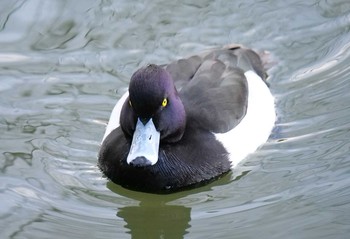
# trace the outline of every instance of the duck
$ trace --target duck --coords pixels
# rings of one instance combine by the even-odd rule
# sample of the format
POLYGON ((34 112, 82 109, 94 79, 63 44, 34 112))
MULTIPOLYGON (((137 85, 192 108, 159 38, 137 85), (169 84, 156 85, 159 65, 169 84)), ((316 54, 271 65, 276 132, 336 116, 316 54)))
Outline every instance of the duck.
POLYGON ((104 175, 114 183, 131 190, 149 193, 170 193, 204 185, 225 175, 237 166, 241 161, 267 141, 275 124, 276 116, 274 98, 269 87, 265 65, 261 56, 256 51, 237 44, 208 50, 196 55, 176 60, 168 64, 161 65, 149 64, 138 69, 131 77, 128 89, 116 104, 113 109, 104 134, 98 156, 98 166, 104 175))

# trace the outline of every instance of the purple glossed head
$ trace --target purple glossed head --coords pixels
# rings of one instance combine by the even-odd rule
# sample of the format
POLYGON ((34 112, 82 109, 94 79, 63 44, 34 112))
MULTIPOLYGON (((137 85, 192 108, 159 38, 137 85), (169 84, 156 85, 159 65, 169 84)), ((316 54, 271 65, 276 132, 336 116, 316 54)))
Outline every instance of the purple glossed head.
POLYGON ((138 70, 132 75, 129 87, 129 101, 125 102, 121 114, 121 127, 126 135, 132 136, 137 119, 140 119, 141 121, 146 123, 150 119, 152 119, 156 128, 160 133, 161 142, 175 142, 182 138, 186 123, 186 116, 184 107, 179 97, 171 76, 164 68, 153 64, 151 64, 138 70))

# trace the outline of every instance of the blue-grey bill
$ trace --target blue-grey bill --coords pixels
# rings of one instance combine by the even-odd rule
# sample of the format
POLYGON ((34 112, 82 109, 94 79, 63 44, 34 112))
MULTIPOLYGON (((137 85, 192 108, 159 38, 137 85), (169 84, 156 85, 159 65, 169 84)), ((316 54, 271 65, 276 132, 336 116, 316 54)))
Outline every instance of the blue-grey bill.
POLYGON ((129 153, 127 159, 127 163, 129 164, 135 159, 139 157, 144 157, 153 165, 157 163, 158 159, 159 148, 160 138, 160 132, 157 131, 151 118, 145 125, 138 119, 133 137, 129 153))

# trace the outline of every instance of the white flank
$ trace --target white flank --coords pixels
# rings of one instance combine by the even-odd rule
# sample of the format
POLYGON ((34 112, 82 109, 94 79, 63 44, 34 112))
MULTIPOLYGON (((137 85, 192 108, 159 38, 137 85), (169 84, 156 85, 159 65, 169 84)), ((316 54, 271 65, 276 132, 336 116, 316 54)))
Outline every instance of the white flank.
POLYGON ((276 119, 274 99, 268 87, 256 73, 252 71, 244 72, 248 82, 248 104, 246 116, 243 119, 235 128, 228 132, 223 134, 215 134, 216 138, 221 142, 230 154, 230 159, 233 168, 249 154, 254 152, 259 146, 266 142, 270 135, 276 119))
POLYGON ((108 135, 115 129, 120 126, 120 116, 122 107, 125 101, 129 95, 129 93, 127 90, 119 100, 113 109, 108 122, 105 133, 103 137, 102 142, 103 142, 108 135))

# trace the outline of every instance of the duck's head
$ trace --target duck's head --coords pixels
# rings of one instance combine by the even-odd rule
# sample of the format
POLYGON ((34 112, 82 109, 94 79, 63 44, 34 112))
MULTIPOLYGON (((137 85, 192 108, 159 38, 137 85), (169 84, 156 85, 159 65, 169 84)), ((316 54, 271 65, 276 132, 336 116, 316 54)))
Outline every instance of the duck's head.
POLYGON ((157 163, 160 143, 174 143, 181 139, 185 129, 186 121, 186 117, 184 107, 179 97, 171 76, 166 70, 159 66, 152 64, 138 70, 132 75, 129 86, 129 97, 125 102, 121 111, 120 122, 121 127, 126 137, 132 140, 127 159, 127 164, 138 167, 143 167, 153 165, 157 163))

